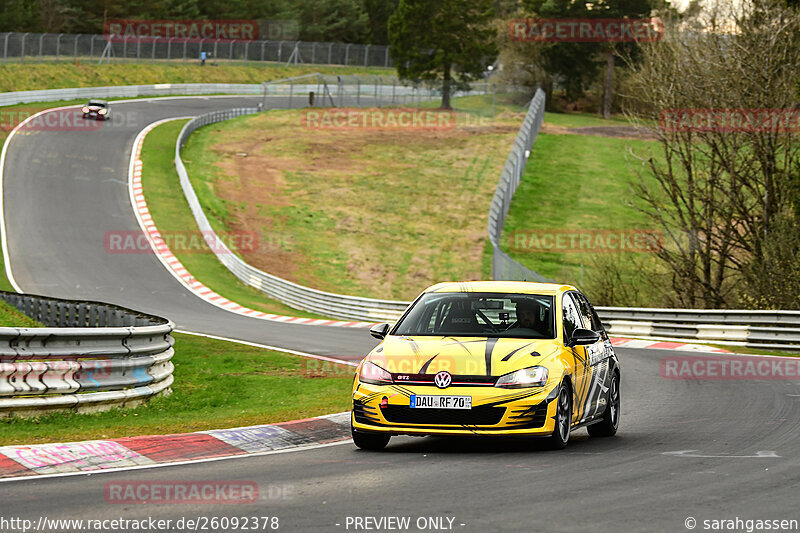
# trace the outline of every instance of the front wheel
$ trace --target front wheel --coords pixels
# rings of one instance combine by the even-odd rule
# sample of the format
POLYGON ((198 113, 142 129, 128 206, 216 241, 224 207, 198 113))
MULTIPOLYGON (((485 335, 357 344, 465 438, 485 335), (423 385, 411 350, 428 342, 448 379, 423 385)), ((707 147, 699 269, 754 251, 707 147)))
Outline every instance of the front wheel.
POLYGON ((571 398, 569 389, 566 385, 562 384, 557 399, 557 403, 555 419, 555 427, 552 435, 547 438, 547 447, 551 449, 561 449, 565 448, 569 439, 571 430, 571 398))
POLYGON ((390 436, 378 433, 368 433, 360 432, 354 429, 351 422, 351 433, 354 444, 361 449, 375 451, 385 448, 390 439, 390 436))
POLYGON ((606 412, 602 421, 587 427, 588 434, 593 437, 609 437, 615 435, 619 425, 621 399, 620 401, 619 376, 615 371, 612 378, 608 393, 606 412))

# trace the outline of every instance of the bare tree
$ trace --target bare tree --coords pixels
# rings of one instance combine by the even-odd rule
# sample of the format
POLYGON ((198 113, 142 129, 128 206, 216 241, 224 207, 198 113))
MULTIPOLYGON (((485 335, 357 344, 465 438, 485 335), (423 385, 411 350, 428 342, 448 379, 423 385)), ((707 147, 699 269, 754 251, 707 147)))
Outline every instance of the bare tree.
MULTIPOLYGON (((797 231, 796 200, 796 178, 800 155, 796 83, 800 76, 800 14, 780 0, 745 0, 736 6, 720 4, 679 25, 668 25, 662 42, 642 44, 642 62, 630 65, 634 72, 626 96, 630 112, 637 119, 654 128, 660 144, 660 154, 637 154, 643 163, 635 192, 644 202, 644 211, 661 226, 670 241, 660 255, 672 273, 672 287, 682 304, 691 307, 722 307, 738 303, 748 278, 773 275, 769 266, 775 239, 789 227, 797 231), (767 115, 772 121, 761 121, 767 115)), ((751 283, 745 290, 758 290, 751 283)))

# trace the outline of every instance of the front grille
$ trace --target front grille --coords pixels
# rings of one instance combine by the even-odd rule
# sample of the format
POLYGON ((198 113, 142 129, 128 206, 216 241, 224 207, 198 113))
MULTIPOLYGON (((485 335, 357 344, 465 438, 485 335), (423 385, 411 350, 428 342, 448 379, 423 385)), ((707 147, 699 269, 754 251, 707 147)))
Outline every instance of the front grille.
POLYGON ((505 414, 506 408, 502 407, 490 407, 486 406, 478 407, 468 410, 434 409, 422 409, 405 406, 391 405, 380 410, 386 420, 392 423, 430 425, 497 425, 505 414))

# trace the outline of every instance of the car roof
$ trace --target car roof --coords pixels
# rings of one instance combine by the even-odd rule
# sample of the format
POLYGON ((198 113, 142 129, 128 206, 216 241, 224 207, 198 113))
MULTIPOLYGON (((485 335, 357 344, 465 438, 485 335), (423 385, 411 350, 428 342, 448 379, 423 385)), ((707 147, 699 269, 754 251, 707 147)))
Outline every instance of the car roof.
POLYGON ((514 294, 534 294, 553 295, 559 292, 565 292, 571 290, 577 290, 575 287, 565 284, 516 281, 470 281, 466 282, 453 282, 439 283, 428 288, 423 292, 492 292, 514 294))

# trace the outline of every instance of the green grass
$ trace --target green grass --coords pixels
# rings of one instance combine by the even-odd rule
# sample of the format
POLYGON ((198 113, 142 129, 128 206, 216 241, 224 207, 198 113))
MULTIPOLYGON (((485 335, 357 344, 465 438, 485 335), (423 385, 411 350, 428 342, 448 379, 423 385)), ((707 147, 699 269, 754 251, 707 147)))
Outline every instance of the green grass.
POLYGON ((323 74, 346 75, 386 76, 395 73, 390 69, 336 66, 306 65, 289 67, 273 63, 250 64, 246 66, 238 65, 199 66, 198 62, 116 63, 99 65, 95 62, 80 62, 65 61, 56 63, 44 63, 30 62, 22 63, 8 62, 0 64, 0 92, 79 87, 141 85, 168 83, 258 83, 319 72, 323 74))
POLYGON ((184 160, 202 203, 216 228, 249 227, 266 235, 276 235, 289 246, 277 246, 268 256, 244 259, 263 270, 321 290, 380 298, 411 299, 432 282, 482 278, 488 207, 499 175, 524 115, 517 113, 474 121, 461 112, 454 129, 387 131, 312 129, 303 126, 301 111, 272 111, 209 126, 193 133, 184 151, 184 160))
POLYGON ((134 409, 117 409, 95 414, 58 413, 32 418, 16 418, 0 419, 0 445, 30 444, 153 434, 180 433, 278 422, 345 411, 350 405, 350 390, 354 369, 348 366, 322 362, 235 343, 175 333, 175 381, 172 395, 158 397, 134 409))
POLYGON ((20 327, 29 328, 42 327, 43 325, 20 312, 14 307, 4 301, 0 301, 0 327, 20 327))
MULTIPOLYGON (((150 213, 162 236, 184 235, 188 232, 199 232, 194 218, 180 186, 174 164, 174 148, 177 137, 186 120, 168 122, 156 128, 147 135, 142 151, 143 170, 142 181, 145 196, 150 213)), ((294 316, 321 318, 316 315, 295 309, 268 298, 264 293, 242 283, 221 263, 207 246, 198 239, 201 244, 197 249, 180 249, 173 247, 173 252, 192 275, 217 293, 239 304, 264 312, 294 316)), ((207 198, 205 184, 195 185, 200 198, 207 198)), ((215 226, 217 231, 227 231, 226 227, 215 226)))
MULTIPOLYGON (((518 234, 530 236, 530 231, 540 236, 563 230, 579 233, 586 229, 617 230, 653 229, 653 225, 644 214, 636 210, 631 185, 637 178, 633 168, 637 161, 628 155, 628 150, 632 149, 640 154, 655 147, 654 142, 593 136, 540 134, 534 146, 519 188, 516 193, 506 220, 501 247, 518 261, 548 278, 589 288, 604 281, 595 277, 599 272, 599 264, 612 264, 621 269, 625 283, 631 281, 637 264, 654 261, 651 253, 563 253, 535 252, 511 245, 518 234)), ((644 305, 653 293, 645 292, 637 296, 646 301, 624 302, 597 301, 596 305, 644 305)))
POLYGON ((626 118, 621 116, 613 116, 609 119, 605 119, 595 114, 581 113, 562 113, 546 112, 544 120, 545 123, 569 128, 603 126, 631 126, 626 118))

